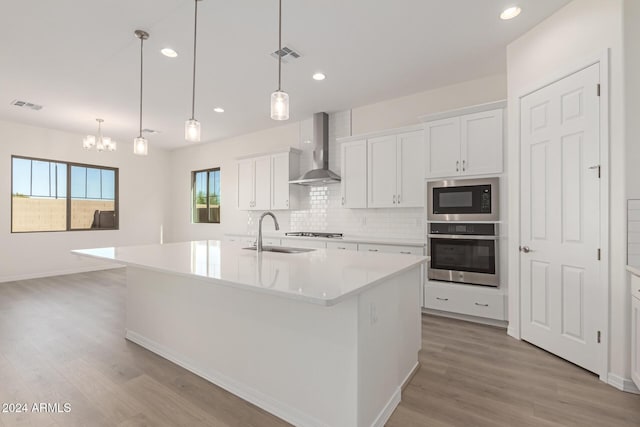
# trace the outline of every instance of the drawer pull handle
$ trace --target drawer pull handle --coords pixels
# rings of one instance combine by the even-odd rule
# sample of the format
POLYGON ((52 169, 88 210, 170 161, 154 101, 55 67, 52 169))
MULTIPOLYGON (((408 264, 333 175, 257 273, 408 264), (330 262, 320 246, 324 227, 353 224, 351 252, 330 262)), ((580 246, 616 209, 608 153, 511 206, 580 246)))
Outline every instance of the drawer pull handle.
POLYGON ((443 301, 447 301, 449 300, 448 298, 444 298, 436 297, 437 300, 443 301))
POLYGON ((368 251, 373 252, 378 252, 378 249, 368 249, 368 251))
POLYGON ((337 249, 342 250, 346 250, 346 247, 337 247, 337 249))
POLYGON ((476 302, 475 303, 476 306, 488 307, 490 305, 488 304, 483 304, 476 302))
POLYGON ((411 252, 409 251, 400 251, 401 254, 411 254, 411 252))

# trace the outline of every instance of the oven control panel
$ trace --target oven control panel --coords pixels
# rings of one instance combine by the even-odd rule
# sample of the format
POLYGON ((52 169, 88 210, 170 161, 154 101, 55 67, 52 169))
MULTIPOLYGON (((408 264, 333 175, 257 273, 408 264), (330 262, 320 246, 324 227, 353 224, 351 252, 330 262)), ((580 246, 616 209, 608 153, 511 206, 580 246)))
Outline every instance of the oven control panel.
POLYGON ((448 223, 430 223, 429 226, 430 227, 429 234, 462 235, 475 235, 496 236, 496 224, 478 223, 454 223, 450 222, 448 223))

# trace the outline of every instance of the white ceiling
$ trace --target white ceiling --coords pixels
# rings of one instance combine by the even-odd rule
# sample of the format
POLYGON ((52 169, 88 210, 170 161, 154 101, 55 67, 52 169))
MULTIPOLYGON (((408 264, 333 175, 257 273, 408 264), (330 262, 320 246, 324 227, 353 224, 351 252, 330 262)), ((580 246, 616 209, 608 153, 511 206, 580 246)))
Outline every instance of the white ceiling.
MULTIPOLYGON (((193 19, 193 0, 35 0, 27 1, 3 1, 0 23, 0 119, 81 133, 96 133, 95 117, 104 118, 104 133, 125 145, 133 141, 138 129, 139 42, 132 33, 138 28, 150 31, 150 38, 145 44, 145 90, 143 127, 160 130, 161 134, 149 136, 150 145, 171 149, 184 146, 184 121, 190 116, 193 19), (41 111, 33 111, 9 105, 14 98, 45 105, 41 111), (158 52, 165 46, 179 51, 179 57, 171 60, 158 52)), ((513 0, 283 0, 283 44, 291 46, 304 56, 295 63, 283 65, 283 89, 291 96, 291 120, 303 120, 318 111, 337 111, 505 71, 505 46, 570 0, 514 0, 524 11, 512 21, 501 21, 497 16, 513 0), (328 78, 321 83, 311 79, 312 73, 322 70, 328 78)), ((277 49, 277 0, 205 0, 199 3, 199 22, 196 115, 203 125, 203 143, 278 125, 269 118, 269 95, 277 86, 277 61, 268 55, 277 49), (214 106, 223 106, 225 114, 213 113, 214 106)))

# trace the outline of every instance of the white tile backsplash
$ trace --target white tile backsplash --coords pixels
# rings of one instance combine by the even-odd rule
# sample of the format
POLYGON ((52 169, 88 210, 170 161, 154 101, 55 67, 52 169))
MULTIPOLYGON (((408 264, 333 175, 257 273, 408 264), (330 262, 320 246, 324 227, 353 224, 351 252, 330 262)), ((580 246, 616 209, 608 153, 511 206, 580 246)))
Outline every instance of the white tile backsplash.
MULTIPOLYGON (((350 235, 363 235, 379 237, 412 238, 422 238, 424 234, 423 208, 355 209, 346 209, 341 207, 341 190, 338 184, 316 187, 303 187, 301 193, 300 210, 278 211, 276 213, 282 230, 299 231, 338 232, 350 235)), ((351 136, 351 110, 329 114, 329 169, 340 175, 340 147, 335 138, 351 136)), ((301 171, 306 171, 311 163, 311 152, 308 144, 301 143, 300 147, 303 151, 301 158, 301 171)), ((248 212, 247 233, 257 233, 257 221, 262 212, 248 212)), ((273 224, 268 220, 263 223, 264 230, 273 230, 273 224)), ((307 131, 304 123, 301 127, 301 135, 307 131)))
POLYGON ((627 262, 631 265, 640 266, 640 200, 636 199, 628 200, 627 226, 628 258, 627 262))

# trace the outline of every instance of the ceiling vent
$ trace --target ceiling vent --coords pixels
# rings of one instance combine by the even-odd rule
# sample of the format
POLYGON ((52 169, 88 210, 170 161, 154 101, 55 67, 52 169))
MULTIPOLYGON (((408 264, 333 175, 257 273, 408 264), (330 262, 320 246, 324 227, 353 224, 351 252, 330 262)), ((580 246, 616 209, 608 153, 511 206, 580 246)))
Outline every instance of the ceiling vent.
POLYGON ((279 55, 282 59, 282 63, 289 63, 301 58, 301 54, 292 48, 287 46, 283 46, 281 50, 274 51, 271 55, 274 59, 278 59, 279 55))
POLYGON ((10 104, 18 107, 25 108, 37 111, 41 110, 43 107, 42 105, 38 105, 30 102, 18 100, 13 100, 10 104))

